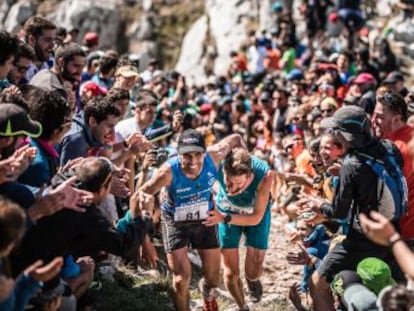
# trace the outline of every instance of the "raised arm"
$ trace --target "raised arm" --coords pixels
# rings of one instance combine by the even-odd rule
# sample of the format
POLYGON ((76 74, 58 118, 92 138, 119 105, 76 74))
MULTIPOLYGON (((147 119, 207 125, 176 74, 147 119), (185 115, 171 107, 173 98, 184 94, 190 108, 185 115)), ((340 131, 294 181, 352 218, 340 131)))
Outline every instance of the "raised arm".
POLYGON ((216 166, 218 167, 221 161, 228 155, 231 150, 237 147, 241 147, 247 149, 247 148, 243 140, 241 135, 237 134, 233 134, 226 137, 219 142, 211 146, 207 149, 208 154, 209 153, 213 160, 216 166))
POLYGON ((165 163, 157 170, 155 174, 151 179, 144 183, 145 184, 136 191, 141 191, 146 193, 149 194, 154 195, 160 191, 163 187, 168 186, 171 184, 172 178, 172 173, 169 164, 165 163))

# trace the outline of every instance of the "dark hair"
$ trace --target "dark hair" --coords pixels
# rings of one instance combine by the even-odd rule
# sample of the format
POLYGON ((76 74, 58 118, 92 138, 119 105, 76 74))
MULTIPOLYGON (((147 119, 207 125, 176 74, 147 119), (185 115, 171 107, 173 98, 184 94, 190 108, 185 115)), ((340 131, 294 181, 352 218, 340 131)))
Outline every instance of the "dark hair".
POLYGON ((232 176, 237 176, 246 174, 249 175, 252 171, 252 162, 251 157, 248 151, 242 148, 236 148, 229 153, 226 157, 224 161, 224 171, 232 176))
POLYGON ((65 44, 64 44, 63 44, 58 47, 55 52, 55 59, 58 60, 59 58, 63 58, 65 64, 72 60, 77 56, 87 57, 84 51, 82 50, 81 46, 75 43, 71 42, 65 44))
POLYGON ((5 31, 0 31, 0 47, 1 45, 0 54, 0 65, 4 65, 5 63, 10 57, 15 55, 18 48, 19 39, 15 36, 5 31))
POLYGON ((153 105, 157 104, 158 106, 158 98, 156 94, 152 91, 147 89, 143 89, 139 91, 136 101, 136 107, 139 107, 137 108, 150 104, 148 105, 153 105))
POLYGON ((386 106, 391 110, 393 114, 400 114, 403 121, 407 121, 408 117, 408 110, 407 105, 403 97, 398 93, 390 91, 386 91, 384 94, 378 95, 376 97, 377 101, 382 104, 386 106))
POLYGON ((112 164, 108 159, 100 157, 88 157, 81 162, 76 168, 76 174, 78 181, 78 187, 85 190, 95 193, 102 189, 102 187, 107 187, 111 179, 112 171, 112 164))
POLYGON ((56 25, 50 21, 46 19, 39 16, 35 16, 31 17, 26 21, 24 25, 25 37, 26 42, 30 41, 28 39, 31 34, 33 36, 37 39, 40 35, 42 35, 43 30, 56 29, 56 25))
POLYGON ((20 240, 24 234, 26 221, 26 217, 23 209, 16 204, 8 200, 2 196, 0 196, 0 250, 4 250, 12 244, 20 240))
POLYGON ((127 99, 128 99, 129 101, 130 97, 129 91, 121 88, 112 88, 108 93, 108 95, 107 96, 110 102, 113 103, 120 100, 127 99))
POLYGON ((380 303, 382 307, 382 310, 387 311, 403 311, 407 310, 408 311, 413 310, 414 302, 414 291, 408 290, 405 286, 401 285, 395 285, 383 294, 380 300, 380 303))
POLYGON ((92 117, 99 123, 107 119, 108 115, 112 115, 117 117, 121 116, 119 110, 113 106, 111 102, 106 98, 98 97, 94 97, 88 102, 84 108, 84 119, 87 124, 90 117, 92 117))
POLYGON ((320 136, 314 138, 309 142, 308 149, 308 150, 314 153, 319 153, 321 138, 320 136))
POLYGON ((62 27, 58 27, 56 33, 56 35, 65 37, 67 36, 67 32, 66 28, 62 27))
POLYGON ((28 44, 22 41, 19 41, 17 50, 14 61, 15 63, 21 58, 26 58, 32 61, 33 60, 35 59, 35 53, 32 47, 28 44))
POLYGON ((11 103, 16 105, 22 108, 28 112, 29 110, 29 105, 26 99, 21 95, 12 94, 8 93, 4 93, 0 95, 0 104, 3 103, 11 103))
POLYGON ((118 63, 118 58, 112 55, 105 55, 100 59, 99 64, 99 71, 103 74, 108 74, 111 70, 116 68, 118 63))
POLYGON ((55 130, 59 129, 64 123, 70 121, 69 119, 72 110, 66 99, 62 95, 59 91, 44 91, 38 94, 41 95, 35 99, 29 102, 30 108, 29 112, 32 119, 41 123, 43 128, 40 138, 47 140, 51 138, 55 130))

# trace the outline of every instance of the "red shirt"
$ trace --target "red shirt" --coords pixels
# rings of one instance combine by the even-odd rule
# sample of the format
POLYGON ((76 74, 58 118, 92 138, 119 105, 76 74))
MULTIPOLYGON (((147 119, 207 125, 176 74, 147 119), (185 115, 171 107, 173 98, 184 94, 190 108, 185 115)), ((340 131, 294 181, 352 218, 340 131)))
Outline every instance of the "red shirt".
POLYGON ((403 174, 406 179, 408 190, 408 201, 407 212, 405 216, 400 220, 401 231, 403 238, 407 240, 410 239, 414 239, 414 168, 413 156, 408 149, 408 145, 413 135, 413 130, 410 126, 406 125, 398 130, 384 137, 390 140, 397 146, 401 153, 404 161, 403 174))

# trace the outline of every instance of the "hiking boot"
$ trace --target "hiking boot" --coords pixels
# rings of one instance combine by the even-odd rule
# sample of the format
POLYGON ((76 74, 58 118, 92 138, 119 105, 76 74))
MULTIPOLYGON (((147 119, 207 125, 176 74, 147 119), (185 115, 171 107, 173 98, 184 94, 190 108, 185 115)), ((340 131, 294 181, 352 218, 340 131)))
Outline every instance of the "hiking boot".
POLYGON ((261 284, 260 280, 255 281, 251 281, 247 280, 247 282, 249 293, 250 298, 252 302, 257 303, 261 300, 263 292, 262 284, 261 284))
POLYGON ((204 298, 203 301, 204 299, 203 307, 203 311, 218 311, 218 305, 216 300, 214 296, 213 296, 209 298, 204 298))

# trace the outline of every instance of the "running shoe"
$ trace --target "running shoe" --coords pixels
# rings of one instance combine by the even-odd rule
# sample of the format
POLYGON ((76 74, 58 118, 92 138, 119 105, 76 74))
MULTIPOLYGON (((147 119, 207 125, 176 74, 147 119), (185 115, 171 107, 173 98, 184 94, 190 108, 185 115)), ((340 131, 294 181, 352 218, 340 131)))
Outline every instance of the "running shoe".
POLYGON ((261 300, 263 292, 262 284, 261 284, 260 280, 255 281, 251 281, 247 280, 247 283, 249 291, 249 295, 252 302, 257 303, 261 300))

